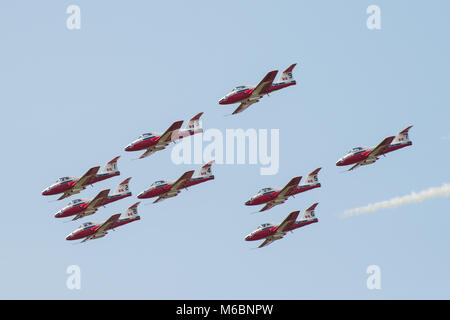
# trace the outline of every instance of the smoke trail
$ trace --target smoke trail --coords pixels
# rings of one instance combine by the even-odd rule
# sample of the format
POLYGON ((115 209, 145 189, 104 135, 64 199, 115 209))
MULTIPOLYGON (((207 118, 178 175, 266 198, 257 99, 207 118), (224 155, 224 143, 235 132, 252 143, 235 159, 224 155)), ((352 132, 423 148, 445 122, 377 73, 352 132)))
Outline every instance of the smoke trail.
POLYGON ((421 202, 424 200, 437 197, 446 197, 450 196, 450 183, 445 183, 440 187, 434 187, 421 191, 417 193, 413 191, 411 194, 400 197, 396 197, 389 200, 370 204, 366 206, 347 210, 344 213, 344 217, 349 217, 358 215, 366 213, 374 212, 379 210, 392 208, 405 205, 410 203, 421 202))

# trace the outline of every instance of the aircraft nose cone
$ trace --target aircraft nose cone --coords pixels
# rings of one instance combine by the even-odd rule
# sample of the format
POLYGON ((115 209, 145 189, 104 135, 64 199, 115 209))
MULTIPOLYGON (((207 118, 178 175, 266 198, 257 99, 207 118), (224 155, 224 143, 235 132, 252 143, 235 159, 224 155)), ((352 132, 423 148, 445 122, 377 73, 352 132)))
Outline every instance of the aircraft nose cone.
POLYGON ((133 151, 131 150, 132 148, 132 144, 129 144, 129 145, 125 147, 124 151, 133 151))
POLYGON ((55 218, 59 218, 62 217, 63 211, 62 209, 57 212, 56 213, 54 216, 55 218))
POLYGON ((342 165, 343 160, 341 159, 340 159, 336 162, 336 166, 338 166, 342 165))
POLYGON ((223 98, 219 100, 219 104, 224 104, 226 101, 226 97, 223 97, 223 98))
POLYGON ((72 234, 69 234, 66 238, 66 240, 72 240, 72 234))
POLYGON ((48 195, 49 193, 49 188, 47 188, 42 191, 42 195, 48 195))
POLYGON ((245 206, 246 204, 247 206, 251 204, 251 201, 249 200, 245 202, 245 206))

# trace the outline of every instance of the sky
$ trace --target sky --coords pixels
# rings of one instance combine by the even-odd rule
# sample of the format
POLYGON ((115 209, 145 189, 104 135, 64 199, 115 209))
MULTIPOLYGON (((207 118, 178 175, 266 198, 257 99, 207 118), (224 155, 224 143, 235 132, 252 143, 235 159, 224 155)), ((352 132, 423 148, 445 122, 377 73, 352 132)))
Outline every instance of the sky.
POLYGON ((342 217, 345 211, 449 183, 450 135, 449 83, 450 67, 448 1, 363 1, 150 1, 70 1, 1 1, 0 6, 0 30, 3 48, 0 52, 1 122, 3 182, 0 186, 3 201, 0 270, 0 299, 450 299, 449 197, 440 197, 350 217, 342 217), (259 164, 213 164, 215 179, 182 192, 177 197, 152 205, 152 199, 143 200, 138 208, 141 220, 122 227, 100 239, 78 245, 64 238, 84 221, 102 221, 134 204, 136 195, 157 180, 178 178, 184 171, 200 169, 198 164, 173 164, 170 148, 135 162, 138 153, 123 152, 124 147, 142 133, 152 131, 163 132, 173 121, 186 120, 203 111, 203 129, 280 129, 280 168, 276 175, 260 175, 259 164), (134 196, 111 204, 91 216, 75 222, 53 218, 53 214, 77 196, 60 201, 40 195, 43 189, 62 176, 80 176, 91 166, 101 166, 119 154, 120 176, 90 186, 78 196, 89 199, 105 188, 113 189, 127 176, 134 196), (217 101, 237 85, 256 85, 269 70, 283 70, 293 63, 298 63, 293 73, 298 85, 273 93, 237 116, 228 116, 238 105, 221 106, 217 101), (266 212, 254 214, 257 209, 243 204, 262 187, 283 187, 293 176, 304 175, 319 167, 322 187, 297 196, 266 212), (411 124, 412 146, 392 153, 373 164, 348 173, 334 163, 352 147, 376 145, 386 137, 394 135, 411 124), (255 249, 261 242, 245 242, 244 237, 262 223, 282 221, 291 211, 304 210, 317 201, 318 223, 304 227, 263 249, 255 249), (381 30, 368 30, 366 8, 377 4, 381 13, 381 30), (80 30, 69 30, 66 25, 68 6, 77 4, 81 11, 80 30), (80 266, 82 288, 70 290, 66 284, 69 265, 80 266), (368 266, 379 266, 381 289, 367 288, 368 266))

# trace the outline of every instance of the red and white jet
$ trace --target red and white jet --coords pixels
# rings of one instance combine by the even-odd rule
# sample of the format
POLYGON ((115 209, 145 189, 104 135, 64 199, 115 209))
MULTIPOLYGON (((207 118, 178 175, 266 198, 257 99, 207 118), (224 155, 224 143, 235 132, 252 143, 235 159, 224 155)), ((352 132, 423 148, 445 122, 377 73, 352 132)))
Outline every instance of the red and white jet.
POLYGON ((58 211, 55 215, 56 218, 60 218, 72 216, 76 216, 71 220, 76 220, 95 213, 100 206, 104 206, 108 204, 130 196, 133 194, 129 191, 129 182, 131 178, 128 178, 121 183, 120 183, 113 195, 109 195, 109 189, 104 190, 100 192, 97 196, 92 199, 77 199, 73 200, 65 207, 58 211))
POLYGON ((284 71, 275 83, 273 82, 279 70, 270 71, 257 86, 239 86, 235 88, 221 99, 220 98, 219 104, 223 105, 228 104, 240 103, 239 107, 231 114, 236 114, 243 111, 253 104, 258 102, 265 95, 289 86, 297 84, 293 77, 292 72, 296 64, 293 64, 284 71))
POLYGON ((204 165, 197 176, 193 177, 194 170, 189 171, 185 172, 176 182, 170 181, 162 180, 154 182, 149 188, 143 191, 137 196, 139 199, 143 199, 155 197, 159 197, 152 203, 156 203, 168 198, 177 196, 183 188, 187 189, 188 187, 214 179, 214 175, 212 174, 211 167, 214 161, 214 160, 204 165))
POLYGON ((53 184, 45 189, 42 193, 42 195, 54 195, 62 193, 64 194, 57 200, 60 200, 66 198, 74 194, 79 193, 86 188, 86 186, 94 184, 94 183, 120 175, 117 165, 117 161, 120 156, 118 156, 113 159, 107 163, 103 170, 99 174, 98 172, 100 168, 99 166, 94 167, 90 169, 81 177, 64 177, 60 178, 53 184))
POLYGON ((300 176, 292 178, 288 184, 282 189, 276 189, 271 187, 262 189, 255 195, 249 200, 244 204, 248 206, 259 205, 265 203, 267 204, 258 212, 260 212, 268 210, 277 205, 284 203, 289 197, 312 189, 322 187, 318 179, 318 174, 321 168, 317 168, 307 176, 306 183, 299 185, 300 181, 303 178, 300 176))
POLYGON ((384 139, 380 144, 375 147, 356 147, 351 150, 343 157, 336 162, 336 166, 344 166, 354 164, 348 171, 352 170, 360 166, 367 165, 371 164, 378 160, 380 156, 393 151, 412 145, 412 143, 409 139, 408 134, 409 129, 413 126, 410 126, 400 132, 397 136, 391 136, 384 139))
POLYGON ((245 237, 245 241, 252 241, 265 239, 265 241, 257 248, 261 248, 270 244, 275 241, 280 239, 284 237, 288 231, 292 231, 298 228, 314 223, 319 222, 315 215, 315 209, 318 203, 316 203, 306 210, 300 220, 296 221, 300 211, 295 211, 289 214, 287 218, 281 223, 277 225, 270 223, 266 223, 261 225, 254 231, 245 237))
POLYGON ((146 150, 139 158, 140 159, 144 158, 152 154, 157 151, 165 149, 171 142, 175 142, 178 140, 188 136, 203 132, 203 130, 201 127, 200 118, 204 112, 201 112, 195 116, 190 120, 185 128, 181 128, 183 121, 177 121, 172 124, 163 134, 153 133, 144 133, 137 139, 128 145, 124 150, 129 152, 133 151, 137 151, 146 150))
POLYGON ((140 220, 140 216, 138 215, 137 208, 140 202, 135 203, 135 204, 128 208, 124 215, 118 214, 112 215, 109 219, 104 222, 99 223, 87 222, 82 225, 67 236, 65 240, 76 240, 84 238, 82 242, 103 237, 108 233, 108 231, 115 228, 134 221, 140 220))

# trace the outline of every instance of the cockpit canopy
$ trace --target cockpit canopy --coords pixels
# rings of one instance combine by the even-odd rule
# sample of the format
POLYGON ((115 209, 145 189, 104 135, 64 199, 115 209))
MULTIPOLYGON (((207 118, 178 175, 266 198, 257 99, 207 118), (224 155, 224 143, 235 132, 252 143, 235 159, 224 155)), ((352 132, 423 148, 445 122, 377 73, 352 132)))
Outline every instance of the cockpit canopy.
POLYGON ((160 185, 166 183, 164 180, 159 180, 161 181, 157 181, 152 184, 151 187, 160 185))
POLYGON ((139 138, 140 139, 142 138, 146 138, 151 137, 156 135, 153 133, 144 133, 140 135, 139 138))
POLYGON ((262 194, 273 190, 274 189, 270 187, 268 188, 264 188, 259 191, 258 194, 262 194))
POLYGON ((72 179, 69 177, 61 177, 63 178, 60 178, 55 182, 58 183, 62 182, 67 181, 72 179))
POLYGON ((267 228, 275 226, 271 223, 264 223, 262 224, 258 227, 258 230, 261 230, 267 228))
POLYGON ((364 148, 362 147, 356 147, 352 149, 347 153, 354 153, 364 150, 364 148))
POLYGON ((70 205, 72 205, 80 203, 84 201, 83 199, 76 199, 72 200, 69 204, 70 205))
POLYGON ((85 222, 87 223, 83 223, 80 227, 80 228, 84 228, 94 225, 92 222, 85 222))
POLYGON ((237 93, 235 92, 239 91, 251 88, 250 86, 238 86, 234 88, 231 92, 232 93, 237 93))

